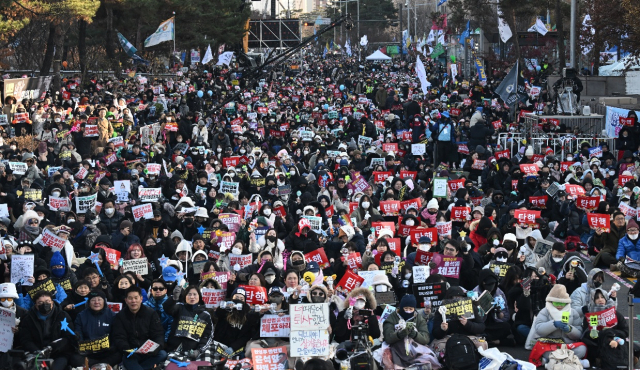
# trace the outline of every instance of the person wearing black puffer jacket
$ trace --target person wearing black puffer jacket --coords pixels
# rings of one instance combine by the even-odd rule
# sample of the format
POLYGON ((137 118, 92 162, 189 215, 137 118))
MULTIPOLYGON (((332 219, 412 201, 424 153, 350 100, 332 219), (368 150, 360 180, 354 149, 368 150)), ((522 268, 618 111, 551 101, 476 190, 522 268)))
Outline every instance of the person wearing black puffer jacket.
POLYGON ((212 319, 203 302, 200 290, 197 286, 191 285, 183 291, 181 287, 177 286, 170 297, 165 301, 163 305, 166 312, 173 316, 173 322, 167 345, 168 350, 173 351, 180 347, 183 352, 188 352, 192 350, 197 350, 202 353, 208 346, 213 339, 213 324, 212 319))

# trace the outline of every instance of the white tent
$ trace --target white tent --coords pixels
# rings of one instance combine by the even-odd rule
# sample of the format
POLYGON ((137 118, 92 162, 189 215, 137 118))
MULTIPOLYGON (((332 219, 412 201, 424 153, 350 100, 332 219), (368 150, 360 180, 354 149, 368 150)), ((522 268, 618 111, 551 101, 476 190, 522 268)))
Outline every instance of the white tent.
POLYGON ((389 60, 393 59, 392 58, 386 55, 379 50, 376 50, 374 53, 367 57, 366 56, 366 60, 371 60, 376 61, 385 60, 383 61, 389 60))
POLYGON ((614 62, 613 63, 599 68, 599 76, 621 76, 627 67, 631 70, 636 70, 640 69, 640 64, 632 56, 628 56, 618 61, 614 62))

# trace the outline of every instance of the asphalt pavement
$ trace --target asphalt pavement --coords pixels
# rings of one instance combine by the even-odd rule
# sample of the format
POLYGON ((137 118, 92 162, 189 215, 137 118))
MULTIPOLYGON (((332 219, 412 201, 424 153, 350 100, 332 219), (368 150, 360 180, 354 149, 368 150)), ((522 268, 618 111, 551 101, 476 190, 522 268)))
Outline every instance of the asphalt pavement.
MULTIPOLYGON (((604 289, 609 290, 613 284, 617 282, 620 285, 620 289, 617 294, 618 305, 617 309, 628 321, 630 309, 628 302, 629 289, 632 288, 636 281, 635 279, 626 278, 622 278, 619 276, 619 272, 612 272, 607 269, 602 269, 605 273, 605 281, 603 285, 604 289)), ((499 346, 498 348, 502 351, 508 353, 517 359, 527 361, 529 357, 530 351, 526 350, 522 346, 508 347, 499 346)), ((638 318, 640 315, 640 304, 636 304, 634 307, 634 317, 633 321, 634 337, 634 342, 637 343, 640 341, 640 319, 638 318)), ((585 267, 588 273, 593 267, 593 265, 585 253, 580 255, 585 263, 585 267)))

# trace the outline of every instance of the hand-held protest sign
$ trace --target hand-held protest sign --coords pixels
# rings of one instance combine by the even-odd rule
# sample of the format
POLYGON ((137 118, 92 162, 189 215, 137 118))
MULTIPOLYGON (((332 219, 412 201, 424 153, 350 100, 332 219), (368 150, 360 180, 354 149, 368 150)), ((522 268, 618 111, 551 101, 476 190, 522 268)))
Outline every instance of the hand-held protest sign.
POLYGON ((217 308, 220 302, 224 301, 226 294, 226 289, 220 289, 204 288, 201 290, 202 298, 204 303, 207 308, 217 308))
POLYGON ((317 304, 295 304, 290 306, 291 324, 291 333, 290 337, 291 345, 291 356, 325 356, 329 354, 328 341, 328 328, 330 327, 328 303, 319 303, 317 304))
POLYGON ((33 285, 27 280, 34 275, 34 255, 21 255, 13 254, 11 257, 11 283, 15 284, 19 283, 30 286, 33 285))
POLYGON ((46 246, 51 248, 52 252, 60 252, 64 247, 67 241, 64 239, 59 237, 50 230, 49 229, 45 229, 42 234, 41 242, 46 246))
POLYGON ((587 216, 589 227, 592 229, 607 233, 610 232, 610 215, 606 214, 588 213, 587 216))
POLYGON ((541 211, 518 210, 515 210, 514 217, 518 222, 519 225, 527 227, 536 225, 536 219, 540 218, 541 211))
POLYGON ((148 275, 148 261, 146 257, 141 258, 127 260, 123 260, 122 266, 123 268, 123 272, 132 271, 136 274, 143 275, 148 275))
POLYGON ((272 314, 267 314, 262 317, 260 327, 260 337, 289 337, 291 329, 290 316, 286 315, 281 316, 272 314))

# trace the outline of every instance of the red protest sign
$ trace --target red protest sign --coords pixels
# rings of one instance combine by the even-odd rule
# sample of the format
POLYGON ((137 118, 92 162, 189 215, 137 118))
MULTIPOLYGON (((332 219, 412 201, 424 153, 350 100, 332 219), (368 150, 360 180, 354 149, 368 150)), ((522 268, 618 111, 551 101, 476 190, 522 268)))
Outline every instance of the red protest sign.
POLYGON ((396 216, 399 214, 400 208, 400 201, 381 201, 380 204, 380 210, 383 215, 390 216, 396 216))
POLYGON ((582 186, 578 185, 566 184, 565 186, 565 190, 567 194, 569 194, 573 196, 577 196, 584 195, 586 192, 584 188, 582 186))
POLYGON ((414 198, 416 199, 412 199, 400 202, 400 208, 406 212, 408 209, 413 208, 416 210, 420 210, 421 208, 421 202, 420 198, 414 198))
POLYGON ((252 286, 244 285, 240 285, 246 292, 246 303, 250 305, 263 304, 267 303, 267 292, 265 287, 252 286))
POLYGON ((533 175, 537 176, 537 174, 539 170, 538 165, 534 164, 521 164, 520 166, 520 170, 527 175, 533 175))
POLYGON ((450 115, 456 117, 460 115, 461 114, 461 110, 456 108, 452 108, 451 110, 450 108, 450 115))
POLYGON ((287 214, 285 209, 284 206, 278 206, 280 207, 276 207, 273 209, 273 213, 277 216, 282 217, 280 218, 285 218, 287 214))
POLYGON ((417 171, 400 171, 400 178, 402 179, 406 178, 410 178, 413 180, 415 180, 417 176, 417 171))
POLYGON ((349 202, 349 214, 353 213, 359 206, 358 202, 349 202))
POLYGON ((406 237, 410 235, 411 231, 412 230, 418 227, 419 226, 411 226, 403 224, 399 224, 398 226, 398 230, 397 235, 401 237, 406 237))
POLYGON ((618 180, 619 186, 623 187, 626 183, 634 178, 633 176, 627 175, 620 175, 618 178, 618 180))
POLYGON ((544 155, 540 154, 533 154, 531 160, 535 163, 544 159, 544 155))
POLYGON ((352 270, 358 270, 362 269, 362 260, 361 256, 359 252, 349 254, 346 258, 346 265, 352 270))
POLYGON ((600 230, 603 232, 610 232, 610 215, 606 214, 588 213, 587 215, 588 223, 590 228, 596 230, 600 230))
POLYGON ((476 206, 480 206, 482 202, 483 197, 481 196, 479 197, 472 197, 470 198, 474 207, 476 206))
POLYGON ((378 184, 383 182, 389 177, 391 177, 395 174, 391 171, 374 171, 373 173, 374 179, 374 183, 378 184))
POLYGON ((448 180, 447 182, 449 189, 452 192, 450 193, 454 193, 459 189, 463 188, 464 186, 465 179, 460 179, 458 180, 448 180))
POLYGON ((578 196, 576 200, 576 207, 579 209, 587 211, 592 211, 597 209, 599 205, 600 201, 600 197, 594 196, 596 197, 578 196))
POLYGON ((536 218, 540 218, 541 211, 519 210, 515 210, 514 216, 517 220, 519 225, 524 226, 536 225, 536 218))
POLYGON ((467 154, 467 156, 470 152, 467 145, 465 144, 458 144, 458 152, 463 154, 467 154))
POLYGON ((469 207, 452 207, 451 212, 451 221, 456 222, 466 222, 469 218, 469 216, 471 211, 469 207))
POLYGON ((575 163, 576 162, 561 162, 560 167, 561 172, 565 172, 569 167, 575 163))
POLYGON ((619 117, 619 121, 620 125, 624 126, 633 127, 634 125, 634 119, 632 118, 619 117))
POLYGON ((401 247, 401 243, 400 238, 388 238, 386 239, 390 249, 391 250, 397 255, 400 255, 401 247))
POLYGON ((542 209, 546 209, 548 200, 548 196, 529 196, 529 201, 533 207, 541 208, 542 209))
POLYGON ((240 160, 240 157, 238 156, 233 156, 235 157, 231 157, 223 158, 222 163, 223 161, 223 167, 226 168, 234 167, 238 165, 240 160))
MULTIPOLYGON (((601 330, 606 327, 607 328, 611 328, 617 325, 618 321, 617 319, 615 307, 611 307, 605 310, 592 313, 586 313, 585 316, 587 323, 591 323, 591 317, 597 317, 598 325, 594 328, 597 330, 601 330)), ((589 325, 591 329, 593 328, 589 325)))
POLYGON ((394 235, 395 233, 395 223, 391 222, 372 222, 372 227, 374 228, 376 237, 379 237, 379 233, 381 229, 386 229, 390 230, 394 235))
POLYGON ((101 248, 105 250, 106 258, 110 265, 112 269, 117 270, 119 267, 118 262, 121 256, 121 252, 114 249, 99 246, 96 247, 101 248))
POLYGON ((385 152, 392 152, 397 153, 398 151, 398 143, 383 143, 382 146, 382 150, 385 152))
POLYGON ((470 98, 466 98, 463 100, 463 104, 466 106, 468 106, 472 104, 472 102, 470 98))
POLYGON ((418 249, 416 253, 415 262, 416 265, 420 265, 427 266, 433 259, 434 252, 426 252, 422 250, 418 249))
POLYGON ((325 252, 324 247, 317 249, 304 255, 305 259, 305 261, 310 262, 308 261, 313 261, 317 262, 321 269, 328 268, 330 265, 329 261, 325 252))
POLYGON ((493 128, 496 130, 500 129, 502 126, 502 121, 500 120, 496 120, 498 121, 493 121, 492 124, 493 128))
POLYGON ((486 160, 482 160, 474 159, 473 163, 471 167, 472 169, 477 170, 483 170, 486 164, 486 160))
POLYGON ((434 228, 415 228, 411 230, 410 234, 411 238, 411 242, 417 245, 420 238, 420 237, 425 236, 429 237, 429 239, 433 242, 437 240, 438 240, 438 235, 437 228, 433 227, 434 228))
POLYGON ((434 258, 434 260, 437 260, 437 273, 443 276, 457 279, 459 276, 462 262, 462 258, 458 257, 452 257, 437 255, 438 258, 434 258))
POLYGON ((339 287, 348 292, 360 286, 364 282, 364 278, 360 276, 355 274, 352 270, 347 270, 338 284, 337 284, 336 288, 339 287))
POLYGON ((287 349, 284 345, 279 347, 261 348, 252 348, 251 351, 253 364, 253 368, 263 370, 279 370, 288 367, 287 349), (285 356, 281 356, 282 353, 285 356))
POLYGON ((510 157, 510 155, 509 150, 505 150, 501 151, 495 152, 495 156, 497 160, 498 159, 504 158, 509 159, 510 157))
POLYGON ((520 180, 512 180, 512 190, 517 190, 518 186, 518 181, 520 180))

